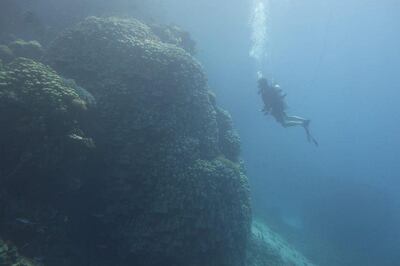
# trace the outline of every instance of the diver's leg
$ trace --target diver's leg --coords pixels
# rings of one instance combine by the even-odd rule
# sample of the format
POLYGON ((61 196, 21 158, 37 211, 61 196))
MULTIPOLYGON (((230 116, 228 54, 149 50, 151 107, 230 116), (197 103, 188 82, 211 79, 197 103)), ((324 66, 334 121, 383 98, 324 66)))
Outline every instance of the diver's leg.
POLYGON ((303 118, 298 116, 291 116, 285 115, 285 119, 288 121, 295 121, 300 123, 300 125, 306 128, 308 128, 309 124, 310 124, 310 120, 308 119, 303 118))
POLYGON ((279 122, 285 127, 298 126, 302 126, 305 130, 307 138, 307 139, 309 142, 313 142, 316 146, 320 146, 319 145, 315 138, 310 134, 309 125, 310 121, 309 119, 305 119, 297 116, 289 116, 284 113, 283 115, 283 119, 279 122))
POLYGON ((304 125, 304 121, 294 121, 288 120, 284 120, 281 122, 282 126, 287 127, 298 126, 302 126, 304 125))
POLYGON ((307 119, 297 116, 286 116, 287 121, 288 120, 295 121, 307 121, 307 119))
POLYGON ((280 122, 284 127, 301 126, 305 126, 307 120, 300 117, 294 116, 289 116, 285 113, 284 113, 282 118, 280 122))

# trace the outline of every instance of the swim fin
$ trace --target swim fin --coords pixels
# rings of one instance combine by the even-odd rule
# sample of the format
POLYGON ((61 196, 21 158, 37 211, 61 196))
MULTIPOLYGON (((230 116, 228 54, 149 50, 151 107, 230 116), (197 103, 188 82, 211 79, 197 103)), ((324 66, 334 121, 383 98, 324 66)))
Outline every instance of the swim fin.
POLYGON ((313 142, 316 147, 319 147, 319 143, 318 142, 311 134, 309 130, 309 125, 311 120, 307 120, 305 121, 303 126, 306 132, 308 142, 313 142))

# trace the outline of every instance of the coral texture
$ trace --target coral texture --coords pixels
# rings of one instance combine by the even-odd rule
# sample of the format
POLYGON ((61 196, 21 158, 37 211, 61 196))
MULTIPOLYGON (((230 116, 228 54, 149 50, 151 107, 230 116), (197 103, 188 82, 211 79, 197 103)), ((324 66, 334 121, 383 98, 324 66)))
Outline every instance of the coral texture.
POLYGON ((0 266, 39 266, 39 264, 25 258, 20 255, 17 250, 15 246, 11 246, 6 243, 1 239, 0 240, 0 266))
POLYGON ((40 60, 40 59, 43 55, 44 50, 43 49, 40 43, 36 41, 28 41, 20 40, 20 39, 10 43, 8 46, 12 51, 14 56, 17 57, 23 57, 32 59, 36 60, 40 60))
POLYGON ((78 122, 81 114, 85 112, 86 104, 71 87, 67 86, 59 76, 50 68, 29 59, 19 58, 4 66, 0 74, 0 122, 2 126, 0 133, 2 144, 1 154, 2 162, 2 179, 12 179, 18 175, 18 171, 26 165, 30 165, 47 170, 58 164, 64 164, 66 154, 79 146, 87 147, 92 145, 92 141, 85 136, 78 122))
POLYGON ((0 121, 1 127, 0 134, 1 144, 0 155, 1 159, 0 166, 0 233, 4 239, 11 240, 27 254, 33 257, 39 257, 53 253, 56 257, 60 246, 65 245, 67 229, 71 224, 66 222, 69 211, 65 206, 73 198, 83 185, 86 177, 82 170, 86 165, 94 146, 92 139, 86 137, 80 123, 85 111, 85 103, 72 88, 66 85, 61 77, 56 74, 52 69, 29 59, 19 58, 8 64, 4 65, 0 72, 0 121))
POLYGON ((192 38, 191 37, 189 33, 181 29, 180 27, 176 26, 169 26, 157 24, 151 24, 150 26, 152 31, 160 38, 163 42, 175 45, 182 48, 193 56, 196 52, 196 44, 192 38))
POLYGON ((250 227, 250 212, 247 179, 240 169, 237 160, 239 143, 233 132, 229 116, 217 108, 210 98, 206 80, 200 64, 185 50, 173 44, 164 42, 152 32, 151 28, 137 20, 129 19, 91 17, 62 34, 53 42, 46 55, 47 62, 65 77, 73 79, 96 99, 97 127, 91 132, 103 161, 100 187, 96 194, 101 195, 94 207, 98 213, 96 223, 103 233, 93 245, 108 251, 102 261, 113 261, 114 265, 129 265, 133 263, 140 265, 244 265, 246 248, 250 227))
POLYGON ((0 45, 0 60, 1 60, 5 62, 11 62, 14 57, 13 51, 7 46, 5 45, 0 45))

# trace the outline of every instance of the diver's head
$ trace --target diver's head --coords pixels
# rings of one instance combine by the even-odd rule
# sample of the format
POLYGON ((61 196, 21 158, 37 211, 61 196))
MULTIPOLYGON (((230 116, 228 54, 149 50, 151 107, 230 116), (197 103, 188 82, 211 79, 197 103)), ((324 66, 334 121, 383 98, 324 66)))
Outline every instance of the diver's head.
POLYGON ((261 90, 261 88, 265 88, 269 87, 269 84, 267 79, 262 77, 263 78, 259 78, 258 81, 258 86, 261 90))

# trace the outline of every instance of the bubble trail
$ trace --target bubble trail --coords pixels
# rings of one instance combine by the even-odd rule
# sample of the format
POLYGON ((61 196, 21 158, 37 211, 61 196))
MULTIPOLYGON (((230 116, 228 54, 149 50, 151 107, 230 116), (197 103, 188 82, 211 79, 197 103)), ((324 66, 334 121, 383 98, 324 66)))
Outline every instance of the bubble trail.
POLYGON ((252 10, 252 14, 250 19, 250 23, 252 31, 251 38, 251 48, 249 53, 250 57, 254 58, 255 62, 256 62, 258 75, 260 75, 263 67, 264 61, 268 56, 267 52, 267 48, 269 19, 270 5, 269 0, 254 0, 254 2, 252 10))

